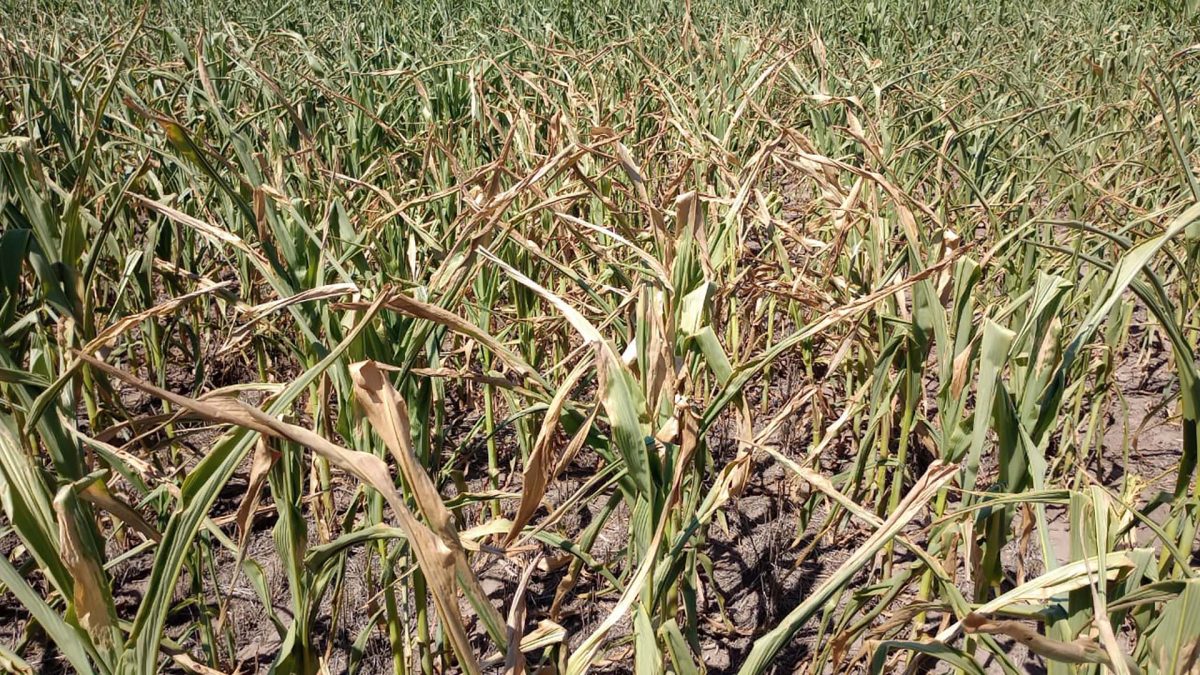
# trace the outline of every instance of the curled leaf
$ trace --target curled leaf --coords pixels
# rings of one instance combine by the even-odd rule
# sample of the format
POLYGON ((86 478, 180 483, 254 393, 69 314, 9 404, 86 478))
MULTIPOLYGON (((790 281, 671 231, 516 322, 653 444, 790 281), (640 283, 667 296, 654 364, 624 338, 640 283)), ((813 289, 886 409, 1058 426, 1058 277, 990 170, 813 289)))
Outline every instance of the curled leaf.
MULTIPOLYGON (((1081 664, 1102 664, 1112 669, 1113 663, 1104 647, 1098 643, 1085 637, 1080 637, 1070 643, 1046 637, 1021 622, 1005 620, 993 620, 976 613, 970 613, 963 621, 964 631, 969 634, 977 634, 1004 635, 1024 644, 1029 650, 1045 658, 1064 663, 1081 664)), ((1141 673, 1142 671, 1131 657, 1124 655, 1130 673, 1141 673)))

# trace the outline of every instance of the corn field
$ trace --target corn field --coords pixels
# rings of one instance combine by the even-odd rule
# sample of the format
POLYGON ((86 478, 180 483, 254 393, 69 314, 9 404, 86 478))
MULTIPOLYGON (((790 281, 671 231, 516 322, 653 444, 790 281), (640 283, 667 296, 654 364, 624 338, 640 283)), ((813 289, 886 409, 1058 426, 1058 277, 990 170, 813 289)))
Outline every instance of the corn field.
POLYGON ((1194 0, 1112 0, 548 1, 77 2, 0 0, 0 617, 0 671, 31 674, 468 673, 938 673, 1200 674, 1200 114, 1200 8, 1194 0))

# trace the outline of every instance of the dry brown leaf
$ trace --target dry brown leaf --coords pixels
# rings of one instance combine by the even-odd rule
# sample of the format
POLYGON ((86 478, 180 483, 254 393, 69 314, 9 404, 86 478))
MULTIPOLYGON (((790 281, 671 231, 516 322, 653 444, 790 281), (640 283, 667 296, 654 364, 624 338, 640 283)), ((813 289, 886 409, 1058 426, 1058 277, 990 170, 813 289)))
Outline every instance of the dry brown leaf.
POLYGON ((388 295, 383 305, 387 308, 413 317, 431 321, 445 326, 451 330, 479 342, 511 368, 527 378, 544 385, 545 383, 540 373, 495 338, 479 327, 449 311, 441 307, 421 301, 397 291, 388 295))
POLYGON ((280 455, 269 446, 266 438, 260 438, 256 444, 255 452, 252 458, 247 490, 240 503, 236 515, 236 521, 239 532, 241 546, 243 550, 253 525, 253 518, 258 499, 270 469, 275 463, 280 455))
MULTIPOLYGON (((1102 664, 1111 668, 1113 664, 1104 648, 1094 641, 1082 636, 1071 642, 1065 642, 1046 637, 1024 624, 1016 621, 990 619, 977 613, 971 613, 962 621, 964 631, 971 634, 1005 635, 1023 644, 1031 651, 1045 658, 1060 662, 1076 664, 1102 664)), ((1141 669, 1137 665, 1129 656, 1123 655, 1131 672, 1140 673, 1141 669)))
MULTIPOLYGON (((266 481, 269 471, 280 455, 270 447, 267 438, 260 436, 256 443, 254 454, 252 458, 248 485, 236 512, 235 519, 239 534, 237 558, 234 567, 234 574, 230 581, 231 590, 236 581, 245 558, 249 536, 253 528, 253 520, 258 511, 257 506, 262 487, 266 481)), ((222 600, 218 615, 217 626, 224 625, 230 595, 228 592, 222 600)))
POLYGON ((163 536, 134 509, 113 495, 108 489, 104 482, 98 480, 89 484, 79 491, 79 496, 86 501, 107 511, 128 525, 151 541, 160 542, 163 536))
POLYGON ((66 485, 61 488, 53 504, 59 531, 59 549, 62 561, 73 579, 72 606, 79 626, 84 629, 101 651, 111 652, 120 648, 122 638, 113 606, 109 600, 106 577, 98 560, 89 554, 74 519, 78 516, 68 504, 74 503, 73 496, 74 486, 66 485))
MULTIPOLYGON (((177 653, 171 655, 172 660, 181 667, 190 672, 199 675, 227 675, 223 672, 200 663, 189 655, 184 653, 177 653)), ((234 671, 234 675, 240 672, 240 669, 234 671)))
POLYGON ((539 555, 527 565, 517 586, 507 620, 508 649, 505 659, 505 673, 509 675, 525 675, 525 660, 522 647, 523 636, 526 614, 526 591, 534 572, 539 568, 541 556, 539 555))
POLYGON ((250 317, 233 331, 223 348, 228 350, 243 340, 250 334, 256 324, 271 314, 292 305, 302 303, 359 293, 359 289, 354 283, 336 283, 308 289, 287 297, 259 304, 248 309, 250 317))
POLYGON ((552 462, 552 444, 562 411, 572 391, 581 378, 589 372, 592 362, 592 353, 585 353, 584 357, 563 382, 547 409, 533 449, 529 454, 523 474, 522 494, 517 513, 512 520, 512 524, 503 541, 504 546, 512 543, 537 510, 540 505, 548 484, 556 474, 551 472, 552 462))
POLYGON ((78 353, 79 357, 94 367, 156 397, 192 411, 202 417, 214 422, 237 425, 267 435, 283 438, 307 447, 325 458, 334 466, 355 476, 378 491, 392 508, 426 578, 445 630, 464 671, 473 674, 481 671, 469 639, 457 601, 457 589, 452 569, 455 563, 455 553, 427 527, 414 517, 405 504, 383 460, 368 453, 353 451, 341 447, 310 430, 284 422, 238 400, 227 398, 197 400, 165 390, 86 354, 78 353))
POLYGON ((221 282, 190 293, 172 298, 146 310, 125 316, 106 327, 84 346, 84 352, 93 353, 108 345, 119 336, 149 318, 176 313, 180 307, 194 299, 220 291, 232 285, 232 282, 221 282))
POLYGON ((142 204, 174 221, 193 229, 205 237, 219 244, 229 244, 244 254, 254 257, 264 265, 268 262, 256 251, 249 246, 244 240, 229 231, 205 222, 162 203, 138 194, 130 193, 130 196, 142 204))
POLYGON ((412 451, 410 424, 406 405, 375 361, 363 361, 351 365, 350 369, 357 401, 399 466, 404 480, 411 491, 418 508, 432 529, 430 536, 436 534, 440 548, 446 552, 450 564, 455 568, 457 579, 492 637, 502 649, 506 646, 503 620, 494 606, 489 601, 468 561, 455 526, 452 513, 445 505, 433 482, 412 451))

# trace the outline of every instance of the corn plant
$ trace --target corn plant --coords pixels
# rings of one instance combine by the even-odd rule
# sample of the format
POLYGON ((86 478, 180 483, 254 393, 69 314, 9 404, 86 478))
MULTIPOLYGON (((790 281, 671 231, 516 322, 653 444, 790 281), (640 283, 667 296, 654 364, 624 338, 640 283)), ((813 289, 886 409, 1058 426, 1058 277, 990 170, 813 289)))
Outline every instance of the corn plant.
POLYGON ((193 3, 136 6, 51 0, 0 8, 0 533, 0 584, 13 627, 0 644, 0 666, 11 672, 443 672, 918 672, 935 666, 961 672, 1190 673, 1200 666, 1195 556, 1198 513, 1200 181, 1195 171, 1200 50, 1194 3, 884 0, 822 3, 620 0, 615 3, 193 3), (773 592, 729 586, 745 544, 764 541, 773 592), (758 497, 774 505, 768 523, 740 517, 758 497))

